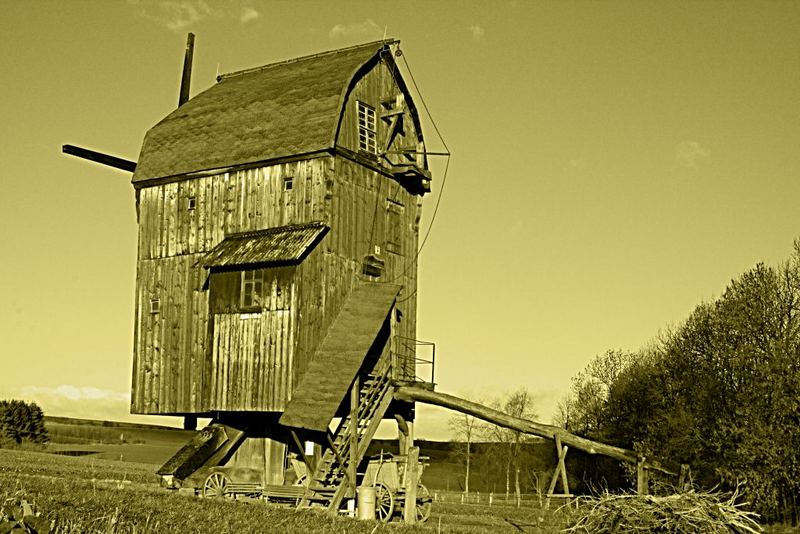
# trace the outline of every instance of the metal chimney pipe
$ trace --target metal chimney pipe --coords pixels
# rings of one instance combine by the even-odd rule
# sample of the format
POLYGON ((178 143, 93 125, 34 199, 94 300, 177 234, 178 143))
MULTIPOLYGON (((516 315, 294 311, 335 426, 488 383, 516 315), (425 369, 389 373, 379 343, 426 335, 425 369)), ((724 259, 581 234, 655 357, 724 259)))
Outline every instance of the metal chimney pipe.
POLYGON ((188 33, 182 76, 179 96, 178 107, 181 106, 189 100, 190 86, 194 44, 195 35, 192 33, 188 33))

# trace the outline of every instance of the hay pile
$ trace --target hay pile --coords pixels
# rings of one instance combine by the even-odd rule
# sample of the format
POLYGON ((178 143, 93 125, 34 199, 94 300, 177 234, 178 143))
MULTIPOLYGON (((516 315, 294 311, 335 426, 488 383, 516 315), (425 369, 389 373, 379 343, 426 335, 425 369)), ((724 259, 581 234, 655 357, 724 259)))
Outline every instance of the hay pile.
POLYGON ((607 494, 584 502, 564 532, 579 533, 617 533, 621 534, 653 532, 662 533, 725 533, 750 534, 761 533, 762 529, 756 521, 757 514, 744 510, 741 504, 735 503, 736 495, 726 497, 719 494, 690 491, 686 493, 664 496, 615 495, 607 494))

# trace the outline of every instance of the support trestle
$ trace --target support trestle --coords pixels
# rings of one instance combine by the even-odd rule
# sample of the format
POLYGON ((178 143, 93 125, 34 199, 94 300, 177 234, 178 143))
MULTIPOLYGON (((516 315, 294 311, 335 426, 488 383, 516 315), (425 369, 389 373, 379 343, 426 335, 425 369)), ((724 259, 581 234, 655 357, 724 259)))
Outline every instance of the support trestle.
POLYGON ((566 455, 568 451, 568 446, 562 444, 559 435, 555 433, 554 438, 558 460, 547 493, 546 507, 548 508, 551 498, 565 498, 569 503, 573 496, 570 492, 565 463, 566 455), (563 493, 558 495, 554 493, 559 477, 561 481, 563 493))

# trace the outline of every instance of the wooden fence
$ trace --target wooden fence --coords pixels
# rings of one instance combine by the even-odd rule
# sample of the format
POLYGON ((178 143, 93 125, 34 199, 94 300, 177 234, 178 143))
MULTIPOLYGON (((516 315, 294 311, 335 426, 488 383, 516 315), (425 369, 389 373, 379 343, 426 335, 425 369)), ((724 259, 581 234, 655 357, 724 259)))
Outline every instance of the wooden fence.
MULTIPOLYGON (((547 495, 543 493, 539 494, 534 493, 522 494, 518 496, 514 493, 476 492, 467 492, 439 490, 432 490, 431 494, 434 503, 444 503, 487 506, 526 507, 534 507, 538 508, 546 506, 547 502, 547 495)), ((559 506, 564 503, 564 498, 554 497, 551 500, 551 504, 559 506)))

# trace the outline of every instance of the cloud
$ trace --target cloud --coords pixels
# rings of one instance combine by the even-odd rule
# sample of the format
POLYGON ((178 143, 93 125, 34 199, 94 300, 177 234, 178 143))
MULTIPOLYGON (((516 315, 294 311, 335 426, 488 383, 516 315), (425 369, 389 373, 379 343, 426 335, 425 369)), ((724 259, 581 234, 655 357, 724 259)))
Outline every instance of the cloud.
POLYGON ((468 29, 472 35, 473 39, 477 41, 482 40, 485 34, 485 30, 481 25, 474 24, 470 26, 469 25, 468 29))
POLYGON ((709 153, 705 148, 695 141, 685 140, 677 144, 675 151, 675 159, 679 164, 688 168, 696 168, 704 160, 708 157, 709 153))
POLYGON ((261 16, 259 12, 251 7, 247 6, 242 8, 240 19, 240 23, 244 24, 257 19, 261 16))
POLYGON ((7 389, 0 392, 0 398, 14 398, 22 400, 36 402, 47 415, 106 420, 125 420, 130 418, 130 393, 126 391, 115 391, 91 387, 83 387, 65 384, 56 387, 26 386, 7 389))
POLYGON ((331 28, 328 34, 330 39, 335 39, 355 36, 360 37, 377 35, 379 36, 384 34, 384 28, 382 28, 371 19, 368 19, 362 22, 346 24, 337 24, 331 28))
POLYGON ((16 399, 37 403, 42 409, 46 416, 56 416, 107 421, 129 422, 150 424, 180 426, 182 422, 181 418, 168 416, 143 416, 130 414, 130 393, 126 391, 116 391, 91 387, 84 387, 65 384, 54 387, 26 386, 11 388, 0 387, 0 399, 16 399))
POLYGON ((128 0, 129 5, 137 7, 139 16, 150 20, 174 32, 178 32, 209 18, 235 20, 242 24, 253 21, 261 17, 261 13, 249 5, 249 0, 242 0, 230 2, 225 4, 203 0, 128 0))
POLYGON ((173 31, 178 31, 196 23, 214 13, 212 9, 207 3, 202 0, 187 0, 177 1, 165 0, 158 3, 158 18, 167 28, 173 31))
POLYGON ((567 161, 567 169, 572 170, 584 170, 586 167, 586 162, 581 158, 573 158, 567 161))

